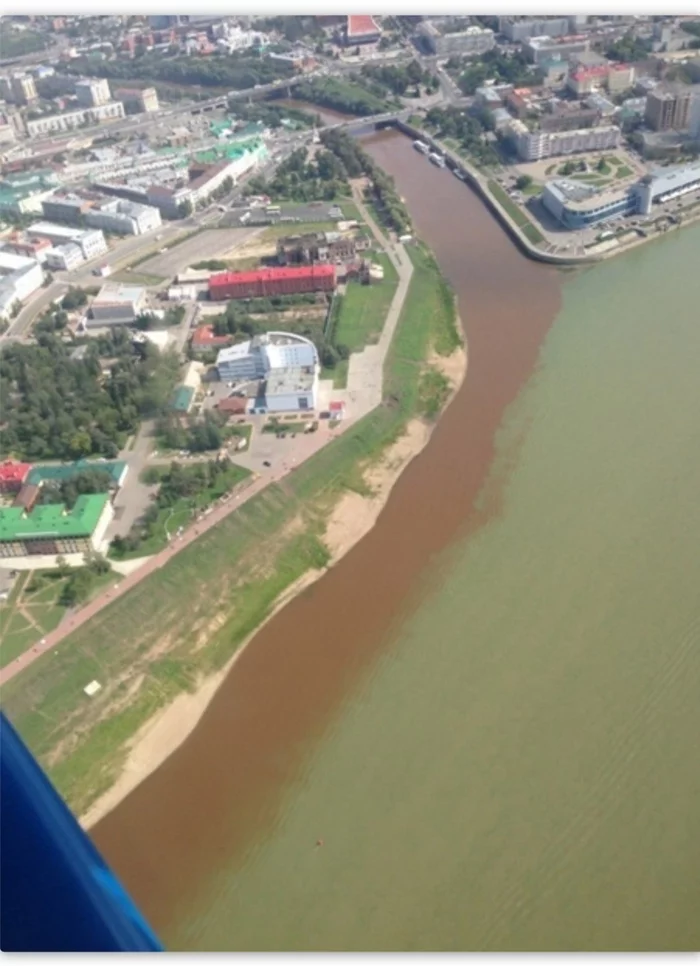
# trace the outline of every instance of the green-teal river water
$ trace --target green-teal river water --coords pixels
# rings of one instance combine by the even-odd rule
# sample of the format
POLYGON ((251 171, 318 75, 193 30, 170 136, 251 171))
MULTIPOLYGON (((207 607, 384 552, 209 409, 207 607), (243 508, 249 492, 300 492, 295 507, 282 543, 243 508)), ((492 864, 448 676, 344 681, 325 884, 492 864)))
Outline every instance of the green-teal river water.
POLYGON ((239 869, 213 878, 168 943, 198 949, 488 950, 539 949, 697 949, 700 941, 700 231, 696 227, 564 281, 562 309, 545 342, 537 371, 511 408, 498 436, 498 457, 482 498, 503 481, 500 512, 487 526, 442 554, 442 584, 400 628, 366 682, 319 745, 271 832, 239 869))

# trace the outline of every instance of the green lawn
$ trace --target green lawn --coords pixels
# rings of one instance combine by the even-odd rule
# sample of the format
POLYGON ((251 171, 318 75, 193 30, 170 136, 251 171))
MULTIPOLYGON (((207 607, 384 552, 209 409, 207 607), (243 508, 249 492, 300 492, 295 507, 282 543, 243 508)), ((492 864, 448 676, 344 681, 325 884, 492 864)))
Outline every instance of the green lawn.
POLYGON ((320 220, 317 222, 286 222, 267 227, 255 240, 255 244, 263 244, 266 242, 276 242, 278 238, 301 233, 336 231, 337 227, 336 222, 328 220, 320 220))
POLYGON ((488 185, 489 190, 496 200, 521 230, 526 237, 534 244, 538 244, 544 241, 544 237, 527 216, 521 207, 514 202, 501 187, 497 182, 489 180, 488 185))
POLYGON ((120 283, 138 285, 146 287, 151 286, 157 286, 166 281, 165 277, 151 274, 141 273, 129 270, 123 270, 110 276, 110 279, 120 283))
POLYGON ((272 484, 72 634, 54 654, 43 656, 3 688, 4 708, 72 808, 78 815, 112 783, 123 759, 126 742, 145 721, 177 695, 194 687, 200 675, 220 669, 269 612, 279 595, 310 568, 322 568, 329 558, 322 540, 327 515, 342 491, 364 488, 360 469, 363 463, 377 458, 399 435, 420 406, 419 388, 425 360, 432 349, 449 355, 460 342, 453 297, 430 254, 414 246, 409 253, 416 269, 385 365, 385 396, 393 401, 391 406, 380 406, 295 470, 280 484, 272 484), (103 683, 103 690, 89 701, 81 690, 94 678, 103 683), (138 679, 142 682, 136 692, 128 690, 138 679), (63 739, 78 735, 79 739, 69 744, 63 739), (57 758, 53 753, 60 745, 65 749, 57 758))
POLYGON ((342 301, 334 337, 335 344, 346 344, 352 351, 357 351, 369 344, 376 343, 381 333, 386 315, 398 283, 398 276, 395 269, 387 255, 383 253, 373 259, 384 268, 384 277, 382 281, 364 285, 352 280, 348 283, 342 301))
POLYGON ((522 189, 522 193, 527 196, 535 196, 541 194, 543 189, 543 185, 535 182, 522 189))
POLYGON ((616 173, 616 177, 620 179, 630 177, 634 173, 632 169, 627 166, 623 165, 618 167, 616 173))

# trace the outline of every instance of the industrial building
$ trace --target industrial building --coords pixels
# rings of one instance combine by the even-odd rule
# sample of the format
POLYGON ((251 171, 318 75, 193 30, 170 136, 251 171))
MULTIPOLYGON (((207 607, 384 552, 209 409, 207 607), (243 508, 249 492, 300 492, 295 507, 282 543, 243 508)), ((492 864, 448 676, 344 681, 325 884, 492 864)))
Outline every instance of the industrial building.
POLYGON ((270 268, 244 272, 230 272, 213 275, 209 280, 209 298, 215 301, 234 299, 245 299, 278 295, 314 292, 332 292, 336 284, 336 271, 333 265, 324 264, 298 267, 270 268))
POLYGON ((125 114, 123 103, 116 101, 112 101, 102 105, 69 112, 52 115, 38 119, 26 122, 27 133, 30 138, 37 137, 74 130, 86 124, 96 123, 123 118, 125 114))
POLYGON ((692 97, 692 92, 690 88, 678 87, 674 88, 666 87, 657 87, 648 93, 645 114, 645 123, 655 131, 682 130, 687 129, 690 124, 692 97))
POLYGON ((88 327, 97 327, 103 325, 130 324, 144 311, 146 303, 146 293, 144 288, 136 286, 124 285, 115 282, 105 284, 93 301, 90 307, 90 318, 87 322, 88 327))
POLYGON ((56 557, 64 556, 70 564, 79 555, 79 563, 83 563, 83 557, 86 552, 103 550, 105 534, 114 514, 109 494, 80 495, 71 511, 61 504, 36 506, 29 514, 20 506, 0 509, 0 558, 14 567, 21 566, 23 562, 34 567, 56 566, 56 557))
POLYGON ((80 225, 86 212, 90 209, 92 202, 87 198, 71 193, 55 193, 42 201, 42 208, 45 219, 54 220, 71 224, 80 225))
POLYGON ((153 113, 159 111, 159 103, 157 93, 155 88, 151 88, 139 89, 121 88, 115 91, 115 100, 122 102, 127 110, 134 109, 139 113, 153 113))
POLYGON ((155 206, 148 206, 121 199, 107 199, 99 203, 92 205, 85 215, 85 222, 94 227, 118 234, 139 235, 159 227, 162 223, 160 211, 155 206))
POLYGON ((281 332, 271 332, 222 350, 218 353, 216 366, 222 381, 243 382, 262 381, 252 408, 257 412, 310 411, 316 407, 319 366, 318 352, 313 342, 299 335, 281 332))
POLYGON ((369 240, 362 236, 356 238, 336 232, 314 232, 310 233, 287 236, 278 240, 277 247, 277 258, 280 265, 324 263, 353 259, 358 251, 365 250, 369 245, 369 240))
POLYGON ((451 30, 449 22, 427 20, 418 25, 417 33, 425 50, 431 54, 441 57, 449 57, 454 55, 471 56, 479 55, 493 48, 495 44, 494 32, 490 29, 473 25, 457 31, 451 30))
POLYGON ((78 267, 85 262, 82 250, 77 244, 71 242, 50 248, 45 255, 45 261, 48 268, 52 270, 56 270, 71 271, 78 267))
POLYGON ((569 155, 580 152, 615 149, 619 146, 621 135, 620 129, 611 125, 566 131, 530 131, 522 121, 516 120, 510 124, 510 132, 515 144, 519 157, 524 161, 534 161, 546 158, 569 155))
POLYGON ((81 106, 89 108, 103 106, 111 101, 111 94, 108 81, 102 78, 93 78, 78 81, 75 86, 75 91, 78 102, 81 106))

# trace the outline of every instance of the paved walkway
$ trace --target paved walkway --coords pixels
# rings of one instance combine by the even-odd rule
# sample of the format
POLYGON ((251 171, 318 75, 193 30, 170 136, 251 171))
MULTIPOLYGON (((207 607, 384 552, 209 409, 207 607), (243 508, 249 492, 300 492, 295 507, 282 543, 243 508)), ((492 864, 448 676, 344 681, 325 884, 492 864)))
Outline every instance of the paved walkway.
MULTIPOLYGON (((365 207, 359 185, 352 184, 354 199, 368 226, 398 272, 399 280, 378 344, 364 348, 362 352, 351 355, 346 393, 347 417, 332 433, 324 429, 304 439, 304 450, 277 468, 256 476, 225 497, 204 516, 192 524, 160 553, 148 558, 110 589, 105 591, 69 617, 37 644, 0 671, 0 686, 22 671, 43 654, 48 652, 113 601, 122 596, 147 576, 164 565, 178 553, 270 484, 283 478, 321 449, 335 436, 342 434, 358 419, 381 403, 383 367, 400 315, 414 268, 401 243, 388 242, 365 207)), ((343 398, 338 391, 334 396, 343 398)))

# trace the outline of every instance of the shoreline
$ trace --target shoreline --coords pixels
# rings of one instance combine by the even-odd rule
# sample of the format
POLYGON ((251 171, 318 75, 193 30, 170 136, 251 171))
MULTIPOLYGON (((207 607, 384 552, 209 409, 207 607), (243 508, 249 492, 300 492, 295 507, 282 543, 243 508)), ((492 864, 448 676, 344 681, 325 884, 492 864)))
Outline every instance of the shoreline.
POLYGON ((78 819, 86 832, 106 816, 176 751, 194 730, 217 692, 238 660, 262 628, 293 599, 318 580, 371 531, 388 500, 394 486, 407 466, 426 446, 439 419, 448 408, 465 379, 468 369, 468 349, 459 314, 455 318, 465 342, 448 357, 432 355, 425 363, 439 369, 450 381, 449 394, 437 420, 430 424, 418 417, 409 420, 402 435, 384 451, 379 459, 365 468, 362 475, 372 492, 368 497, 351 491, 343 494, 329 515, 323 540, 331 553, 327 568, 308 571, 286 588, 264 619, 247 637, 223 668, 201 680, 194 692, 179 695, 144 724, 126 745, 126 754, 117 779, 78 819))

